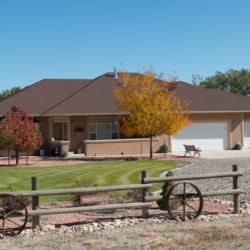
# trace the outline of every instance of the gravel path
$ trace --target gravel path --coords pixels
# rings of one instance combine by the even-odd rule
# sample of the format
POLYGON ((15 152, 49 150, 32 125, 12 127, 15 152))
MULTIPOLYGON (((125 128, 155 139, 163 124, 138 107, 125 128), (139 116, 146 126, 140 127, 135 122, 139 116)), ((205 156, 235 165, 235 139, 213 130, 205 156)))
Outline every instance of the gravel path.
POLYGON ((84 232, 78 231, 75 233, 65 233, 61 234, 55 233, 51 233, 40 236, 16 238, 7 238, 4 240, 0 240, 0 250, 16 250, 20 249, 37 250, 124 250, 142 250, 146 249, 157 250, 167 250, 171 249, 175 250, 194 249, 232 250, 248 250, 250 246, 250 241, 249 237, 250 231, 250 216, 245 217, 234 217, 224 220, 217 220, 210 222, 202 221, 180 222, 168 224, 163 223, 137 224, 137 225, 96 232, 84 232))
MULTIPOLYGON (((235 159, 197 159, 191 160, 187 159, 186 162, 194 163, 193 165, 175 170, 174 173, 175 176, 183 175, 204 174, 209 173, 232 172, 232 165, 238 165, 238 171, 243 172, 243 176, 239 178, 239 187, 246 192, 240 195, 240 202, 243 203, 245 202, 250 203, 250 158, 237 158, 235 159)), ((197 180, 187 181, 195 184, 202 192, 222 190, 233 189, 233 177, 225 177, 223 178, 218 178, 197 180)), ((232 200, 232 196, 218 196, 217 199, 226 200, 232 200)))

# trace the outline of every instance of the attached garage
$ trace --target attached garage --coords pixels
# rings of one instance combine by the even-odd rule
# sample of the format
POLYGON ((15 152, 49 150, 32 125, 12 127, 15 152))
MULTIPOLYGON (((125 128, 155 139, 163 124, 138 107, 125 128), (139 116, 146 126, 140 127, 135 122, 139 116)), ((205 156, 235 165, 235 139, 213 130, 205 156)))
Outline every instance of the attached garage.
POLYGON ((245 122, 244 125, 244 148, 250 148, 250 122, 245 122))
MULTIPOLYGON (((228 123, 194 123, 189 127, 185 127, 174 136, 172 138, 172 152, 179 151, 184 151, 184 147, 183 144, 189 145, 193 145, 196 147, 200 147, 201 150, 228 150, 228 123)), ((250 143, 250 137, 249 140, 250 143)), ((249 131, 250 133, 250 128, 249 131)))

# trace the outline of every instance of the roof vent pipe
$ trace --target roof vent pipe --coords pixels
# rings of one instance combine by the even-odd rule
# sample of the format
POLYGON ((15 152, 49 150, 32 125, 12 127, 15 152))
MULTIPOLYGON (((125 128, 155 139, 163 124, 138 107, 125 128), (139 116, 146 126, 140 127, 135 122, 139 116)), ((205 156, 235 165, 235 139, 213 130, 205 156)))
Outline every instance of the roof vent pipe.
POLYGON ((114 68, 114 78, 118 78, 118 73, 117 75, 118 71, 117 68, 114 68))

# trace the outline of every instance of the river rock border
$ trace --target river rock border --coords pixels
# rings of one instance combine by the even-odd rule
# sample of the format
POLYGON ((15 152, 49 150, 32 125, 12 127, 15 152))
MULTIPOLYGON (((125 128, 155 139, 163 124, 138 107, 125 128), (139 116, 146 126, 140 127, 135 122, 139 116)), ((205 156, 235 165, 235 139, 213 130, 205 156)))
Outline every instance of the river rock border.
MULTIPOLYGON (((176 218, 176 220, 174 220, 167 215, 161 215, 156 217, 156 216, 146 219, 141 218, 137 219, 117 219, 113 221, 107 222, 95 222, 87 224, 81 225, 76 225, 70 226, 62 225, 57 227, 54 225, 47 225, 39 227, 36 229, 26 229, 19 235, 16 237, 29 237, 42 236, 48 234, 58 234, 71 233, 75 233, 80 231, 81 233, 86 234, 99 231, 100 233, 105 230, 111 230, 115 228, 120 228, 129 226, 133 226, 139 224, 162 223, 179 223, 183 222, 180 218, 176 218)), ((250 204, 245 203, 240 205, 240 214, 232 214, 220 213, 216 215, 201 215, 194 220, 199 220, 209 222, 215 220, 223 220, 228 219, 232 217, 237 217, 242 216, 240 217, 250 216, 250 204)), ((233 201, 223 201, 216 199, 212 199, 206 198, 205 201, 216 203, 220 203, 226 205, 233 205, 233 201)), ((185 222, 191 221, 187 217, 185 222)), ((229 211, 232 210, 233 212, 233 208, 230 208, 229 211)), ((0 239, 2 236, 0 233, 0 239)))

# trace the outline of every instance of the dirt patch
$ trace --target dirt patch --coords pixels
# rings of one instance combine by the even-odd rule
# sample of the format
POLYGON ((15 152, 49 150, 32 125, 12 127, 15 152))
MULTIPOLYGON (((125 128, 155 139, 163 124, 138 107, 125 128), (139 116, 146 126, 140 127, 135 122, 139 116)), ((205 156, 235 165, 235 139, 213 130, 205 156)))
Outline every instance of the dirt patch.
POLYGON ((194 249, 199 247, 199 249, 238 249, 239 245, 245 249, 249 249, 250 237, 249 239, 250 229, 250 216, 245 217, 233 217, 226 220, 215 220, 211 222, 199 221, 179 222, 170 224, 166 223, 138 224, 131 227, 125 227, 95 232, 80 232, 64 234, 53 234, 51 233, 40 236, 16 238, 7 238, 4 240, 0 240, 0 249, 45 249, 43 250, 51 249, 122 249, 167 249, 176 247, 171 249, 194 249))

